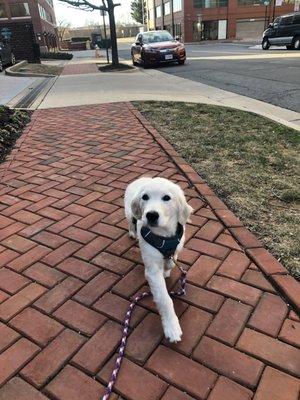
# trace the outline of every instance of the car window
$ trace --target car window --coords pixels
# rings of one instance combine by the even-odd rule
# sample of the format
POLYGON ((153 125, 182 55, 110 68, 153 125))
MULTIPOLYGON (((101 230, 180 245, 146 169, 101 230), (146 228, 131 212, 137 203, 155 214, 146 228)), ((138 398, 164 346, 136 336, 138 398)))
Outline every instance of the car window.
POLYGON ((282 17, 281 21, 281 25, 291 25, 293 21, 293 16, 289 16, 287 17, 282 17))
POLYGON ((280 24, 281 18, 282 17, 278 17, 274 20, 273 25, 275 27, 276 27, 280 24))
POLYGON ((154 31, 152 32, 148 32, 143 34, 143 43, 149 44, 150 43, 155 43, 167 41, 172 41, 173 39, 172 35, 169 32, 165 31, 157 32, 159 31, 154 31))
POLYGON ((298 15, 294 15, 293 24, 300 24, 300 14, 296 14, 298 15))

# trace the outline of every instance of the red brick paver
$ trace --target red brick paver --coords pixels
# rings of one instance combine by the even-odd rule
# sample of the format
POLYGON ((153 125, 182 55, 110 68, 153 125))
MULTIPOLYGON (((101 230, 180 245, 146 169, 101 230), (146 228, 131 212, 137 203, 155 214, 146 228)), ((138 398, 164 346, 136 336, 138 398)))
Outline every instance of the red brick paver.
POLYGON ((71 75, 84 74, 95 73, 99 73, 99 70, 96 64, 94 63, 82 63, 80 64, 69 64, 65 65, 61 75, 71 75))
MULTIPOLYGON (((122 321, 132 296, 144 288, 146 283, 137 243, 127 237, 123 206, 123 193, 128 183, 143 174, 166 177, 181 185, 195 211, 187 230, 187 244, 179 260, 188 271, 187 296, 174 302, 183 330, 182 342, 171 345, 164 339, 157 311, 151 299, 143 300, 134 311, 126 356, 111 400, 298 400, 300 385, 300 323, 296 313, 300 306, 300 286, 278 262, 226 207, 199 176, 130 104, 108 104, 99 106, 76 107, 37 111, 7 161, 0 166, 0 208, 0 400, 43 400, 100 399, 112 368, 122 329, 122 321)), ((83 65, 79 68, 65 67, 64 73, 78 73, 86 69, 95 72, 95 65, 83 65)), ((175 270, 168 285, 174 286, 179 275, 175 270)))

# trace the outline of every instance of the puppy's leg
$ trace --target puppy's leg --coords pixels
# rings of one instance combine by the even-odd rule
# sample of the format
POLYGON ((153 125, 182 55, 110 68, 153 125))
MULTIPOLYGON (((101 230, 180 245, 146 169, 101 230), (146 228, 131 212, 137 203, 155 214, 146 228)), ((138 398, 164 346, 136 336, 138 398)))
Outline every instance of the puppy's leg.
POLYGON ((129 235, 130 237, 136 239, 137 237, 137 222, 135 218, 133 216, 129 221, 128 219, 128 223, 129 235))
POLYGON ((146 267, 145 272, 145 276, 149 284, 153 297, 154 301, 156 304, 161 317, 164 333, 167 339, 171 342, 177 342, 181 340, 182 333, 178 319, 175 312, 173 302, 168 293, 163 273, 163 268, 160 268, 157 264, 152 264, 151 267, 146 267))
POLYGON ((163 274, 165 278, 170 277, 171 270, 174 268, 175 264, 173 260, 174 259, 166 259, 164 265, 164 269, 163 274))

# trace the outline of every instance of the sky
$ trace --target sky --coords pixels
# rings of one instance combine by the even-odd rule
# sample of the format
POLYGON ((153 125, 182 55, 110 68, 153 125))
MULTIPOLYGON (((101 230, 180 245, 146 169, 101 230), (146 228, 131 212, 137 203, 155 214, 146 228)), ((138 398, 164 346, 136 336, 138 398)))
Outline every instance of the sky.
MULTIPOLYGON (((94 11, 92 12, 79 10, 70 6, 67 4, 58 0, 54 0, 54 6, 56 17, 57 22, 62 21, 69 23, 74 27, 81 27, 85 25, 90 22, 99 23, 100 19, 102 22, 102 16, 100 17, 100 11, 94 11)), ((130 6, 131 0, 115 0, 116 3, 120 3, 122 5, 115 8, 115 16, 117 22, 132 22, 130 15, 130 6)), ((96 4, 103 4, 98 0, 92 0, 96 4)))

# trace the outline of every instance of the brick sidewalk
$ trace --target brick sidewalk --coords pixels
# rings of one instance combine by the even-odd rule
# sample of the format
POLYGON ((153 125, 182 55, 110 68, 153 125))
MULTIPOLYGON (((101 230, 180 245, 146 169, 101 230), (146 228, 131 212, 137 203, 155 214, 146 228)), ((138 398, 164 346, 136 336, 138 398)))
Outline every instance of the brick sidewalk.
MULTIPOLYGON (((198 399, 221 400, 298 400, 299 391, 300 357, 300 320, 264 276, 268 274, 294 306, 299 305, 299 286, 279 264, 224 206, 203 182, 129 104, 108 104, 106 105, 42 110, 34 113, 33 120, 19 141, 9 160, 1 166, 0 176, 4 176, 0 190, 0 400, 40 400, 44 399, 75 400, 99 400, 111 371, 121 333, 121 323, 132 295, 141 290, 145 283, 138 246, 127 236, 122 197, 127 183, 144 174, 170 178, 184 189, 195 212, 187 231, 187 244, 179 259, 188 270, 187 297, 175 301, 184 334, 182 343, 170 346, 163 340, 159 318, 151 300, 144 300, 135 310, 125 359, 112 398, 134 400, 187 400, 198 399), (154 140, 152 132, 165 150, 154 140), (199 196, 199 189, 206 198, 199 196), (187 173, 182 173, 177 164, 187 173)), ((173 287, 179 274, 175 271, 168 286, 173 287)))
POLYGON ((96 64, 97 63, 80 63, 76 64, 66 64, 63 69, 61 75, 73 75, 82 74, 99 73, 99 70, 96 64))

